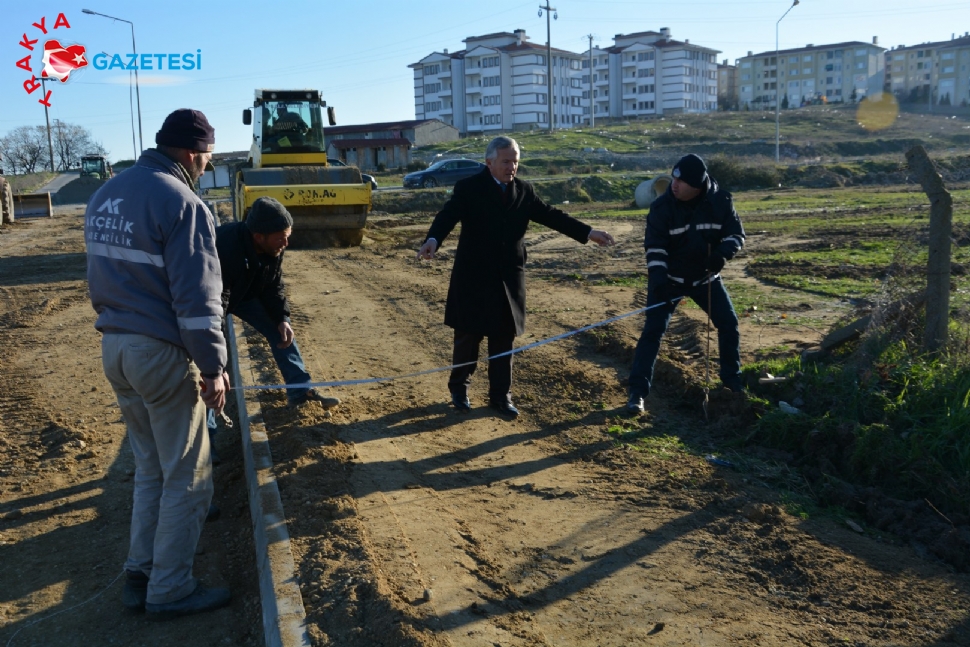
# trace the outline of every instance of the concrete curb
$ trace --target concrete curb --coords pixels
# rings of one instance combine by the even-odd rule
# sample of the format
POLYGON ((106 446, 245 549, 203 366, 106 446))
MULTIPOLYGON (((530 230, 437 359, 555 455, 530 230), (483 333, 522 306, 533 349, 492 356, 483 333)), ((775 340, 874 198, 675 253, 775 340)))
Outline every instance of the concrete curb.
MULTIPOLYGON (((253 524, 257 571, 260 591, 265 647, 307 647, 311 645, 305 622, 306 616, 296 575, 282 503, 274 473, 268 439, 257 402, 246 402, 245 391, 236 390, 247 487, 253 524)), ((227 317, 226 325, 231 347, 233 384, 243 384, 242 374, 251 374, 249 359, 240 355, 234 329, 234 317, 227 317)))

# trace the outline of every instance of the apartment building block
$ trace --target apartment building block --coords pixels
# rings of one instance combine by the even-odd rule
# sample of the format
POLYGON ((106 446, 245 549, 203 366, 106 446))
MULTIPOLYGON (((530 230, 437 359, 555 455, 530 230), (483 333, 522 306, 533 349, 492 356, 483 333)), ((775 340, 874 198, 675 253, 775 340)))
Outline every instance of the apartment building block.
POLYGON ((816 46, 812 44, 799 48, 764 52, 757 54, 750 53, 738 61, 739 106, 753 109, 774 109, 777 101, 792 107, 819 101, 830 102, 857 101, 870 94, 881 91, 884 77, 884 48, 879 46, 877 37, 870 43, 855 41, 816 46))
POLYGON ((722 110, 736 110, 739 109, 738 66, 729 64, 728 59, 724 59, 722 63, 717 65, 717 100, 718 108, 722 110))
POLYGON ((901 45, 885 51, 885 91, 893 93, 900 102, 924 103, 930 105, 965 105, 970 102, 970 31, 961 36, 952 35, 949 41, 930 42, 908 47, 901 45))
POLYGON ((716 50, 673 40, 667 28, 658 31, 615 36, 612 48, 597 48, 581 53, 551 48, 551 67, 546 47, 530 43, 524 29, 466 38, 463 52, 434 52, 413 65, 416 119, 438 119, 466 135, 549 127, 550 117, 555 128, 588 124, 591 118, 632 118, 669 113, 716 111, 717 100, 716 50), (546 84, 551 70, 552 97, 546 84))

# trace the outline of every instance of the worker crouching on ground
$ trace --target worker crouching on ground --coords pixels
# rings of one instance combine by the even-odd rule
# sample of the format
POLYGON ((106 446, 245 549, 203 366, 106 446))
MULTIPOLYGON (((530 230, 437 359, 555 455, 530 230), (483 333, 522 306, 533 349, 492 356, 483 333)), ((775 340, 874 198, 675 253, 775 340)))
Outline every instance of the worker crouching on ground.
POLYGON ((726 262, 734 257, 744 245, 745 236, 741 222, 733 206, 731 194, 721 189, 713 178, 708 175, 706 165, 700 157, 690 153, 679 160, 672 170, 673 180, 666 192, 652 203, 648 212, 644 243, 648 272, 647 310, 645 326, 637 344, 629 381, 628 413, 643 413, 644 398, 649 394, 660 343, 680 298, 689 297, 708 314, 718 334, 721 379, 724 386, 734 391, 742 391, 738 318, 719 274, 726 262))
POLYGON ((221 326, 220 292, 222 284, 216 249, 214 218, 193 190, 194 182, 202 175, 214 146, 214 130, 201 112, 182 109, 169 114, 156 136, 157 148, 145 151, 131 169, 109 180, 89 201, 85 218, 88 284, 93 307, 99 315, 94 326, 102 333, 102 357, 105 374, 115 392, 126 424, 135 465, 131 533, 122 603, 131 610, 144 611, 150 620, 164 620, 219 608, 231 601, 228 588, 208 588, 193 577, 194 556, 213 491, 209 443, 205 428, 205 407, 221 412, 230 383, 225 372, 227 353, 221 326))
MULTIPOLYGON (((245 221, 227 224, 217 228, 217 246, 222 275, 222 302, 224 313, 235 315, 250 325, 266 338, 286 385, 310 383, 311 379, 299 350, 289 318, 290 312, 282 277, 282 266, 284 251, 288 245, 293 223, 292 216, 280 202, 270 197, 261 197, 254 202, 245 221)), ((310 401, 316 401, 326 409, 340 405, 340 399, 321 395, 311 387, 287 389, 288 406, 298 406, 310 401)), ((215 426, 214 416, 210 416, 209 429, 215 426)))
MULTIPOLYGON (((475 370, 481 341, 487 336, 489 357, 511 351, 515 337, 525 332, 525 235, 530 222, 536 222, 566 235, 583 244, 590 240, 602 246, 614 244, 613 236, 604 231, 599 231, 544 203, 537 195, 532 185, 516 177, 520 151, 516 140, 506 137, 495 137, 486 148, 486 170, 456 183, 452 196, 436 216, 417 257, 430 260, 459 221, 461 228, 445 309, 445 324, 454 329, 453 364, 470 364, 454 368, 448 382, 452 404, 460 411, 470 410, 467 387, 475 370)), ((488 361, 489 405, 500 413, 515 418, 519 413, 511 399, 513 355, 509 355, 488 361)))

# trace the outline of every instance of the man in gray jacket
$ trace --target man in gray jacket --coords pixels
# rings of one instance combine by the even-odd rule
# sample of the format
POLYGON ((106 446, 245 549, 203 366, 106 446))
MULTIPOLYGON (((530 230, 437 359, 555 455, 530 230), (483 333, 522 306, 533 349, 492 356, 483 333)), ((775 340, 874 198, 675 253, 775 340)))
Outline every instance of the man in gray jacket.
POLYGON ((98 317, 95 326, 102 334, 103 369, 115 392, 125 420, 136 466, 130 542, 122 600, 124 607, 145 612, 148 619, 163 620, 226 606, 231 596, 227 588, 207 588, 192 576, 194 555, 213 492, 209 443, 205 428, 205 407, 222 411, 228 389, 227 352, 221 329, 221 277, 213 217, 193 191, 194 182, 203 174, 214 146, 214 131, 201 111, 182 109, 169 114, 156 136, 157 148, 145 151, 133 167, 110 180, 90 199, 85 216, 89 292, 98 317))

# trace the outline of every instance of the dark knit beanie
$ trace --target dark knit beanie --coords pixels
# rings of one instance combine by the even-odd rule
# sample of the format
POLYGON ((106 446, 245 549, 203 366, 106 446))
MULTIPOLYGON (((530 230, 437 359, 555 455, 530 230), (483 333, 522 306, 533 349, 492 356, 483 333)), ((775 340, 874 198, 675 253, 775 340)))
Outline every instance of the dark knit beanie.
POLYGON ((261 197, 254 202, 245 221, 251 233, 268 234, 279 232, 293 227, 293 218, 283 204, 271 197, 261 197))
POLYGON ((699 156, 692 154, 688 154, 680 159, 673 168, 672 176, 681 180, 694 188, 700 189, 704 187, 708 178, 706 164, 699 156))
POLYGON ((169 114, 164 121, 161 129, 156 133, 155 144, 196 151, 209 152, 213 150, 215 141, 214 130, 203 113, 197 110, 179 109, 169 114))

